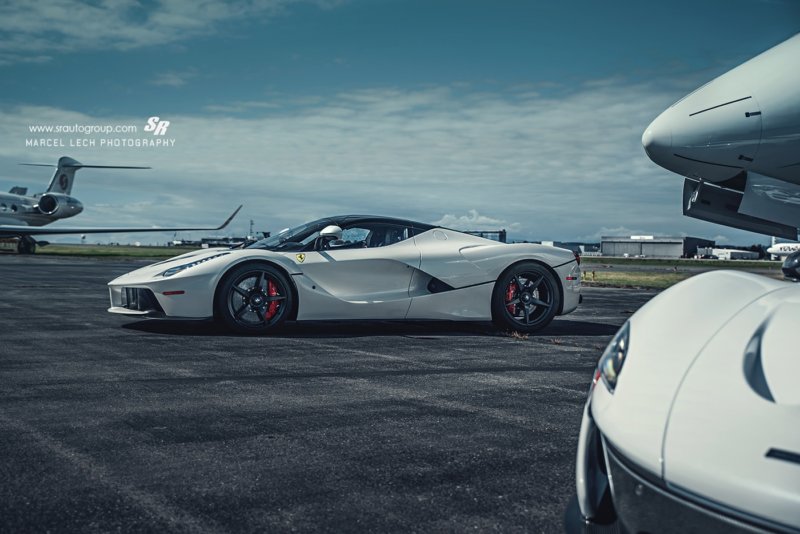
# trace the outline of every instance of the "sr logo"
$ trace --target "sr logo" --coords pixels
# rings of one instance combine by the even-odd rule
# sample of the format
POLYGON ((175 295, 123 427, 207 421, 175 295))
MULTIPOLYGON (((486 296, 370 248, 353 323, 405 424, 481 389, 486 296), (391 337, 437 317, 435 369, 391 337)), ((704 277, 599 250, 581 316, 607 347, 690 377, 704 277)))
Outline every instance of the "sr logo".
POLYGON ((153 132, 153 135, 165 135, 166 131, 170 124, 170 121, 161 120, 159 116, 153 116, 148 119, 143 131, 149 132, 153 132))

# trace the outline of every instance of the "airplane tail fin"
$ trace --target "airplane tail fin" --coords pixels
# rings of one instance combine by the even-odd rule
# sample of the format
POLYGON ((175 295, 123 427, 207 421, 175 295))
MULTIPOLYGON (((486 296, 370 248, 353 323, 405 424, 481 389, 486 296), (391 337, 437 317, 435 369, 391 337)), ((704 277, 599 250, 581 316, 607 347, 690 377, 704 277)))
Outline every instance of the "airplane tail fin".
POLYGON ((69 195, 73 185, 75 174, 79 169, 84 168, 129 169, 148 169, 151 167, 127 166, 89 165, 85 165, 70 157, 64 156, 58 159, 58 165, 22 163, 21 165, 34 166, 56 167, 55 173, 48 186, 47 192, 63 193, 69 195))

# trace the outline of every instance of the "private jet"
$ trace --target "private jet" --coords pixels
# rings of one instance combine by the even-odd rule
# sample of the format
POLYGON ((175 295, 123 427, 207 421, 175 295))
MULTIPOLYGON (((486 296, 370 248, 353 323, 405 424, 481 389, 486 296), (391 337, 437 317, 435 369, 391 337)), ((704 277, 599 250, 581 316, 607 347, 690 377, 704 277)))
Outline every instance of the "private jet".
POLYGON ((219 227, 146 228, 70 227, 47 227, 50 223, 75 216, 83 211, 83 205, 79 200, 71 195, 76 172, 83 168, 108 169, 146 169, 150 167, 97 165, 85 165, 72 158, 64 156, 59 159, 57 165, 41 164, 21 164, 33 166, 53 167, 57 168, 45 192, 28 195, 27 187, 13 186, 8 193, 0 193, 0 248, 15 250, 21 254, 31 254, 35 252, 37 244, 43 245, 48 243, 35 240, 33 236, 50 235, 108 233, 133 233, 219 230, 226 227, 238 212, 241 206, 219 227))

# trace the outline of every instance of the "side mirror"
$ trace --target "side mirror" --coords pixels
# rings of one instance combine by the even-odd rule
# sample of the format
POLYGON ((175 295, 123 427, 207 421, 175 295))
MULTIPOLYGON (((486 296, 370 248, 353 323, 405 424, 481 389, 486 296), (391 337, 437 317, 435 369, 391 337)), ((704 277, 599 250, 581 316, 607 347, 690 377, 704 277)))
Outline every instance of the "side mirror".
POLYGON ((322 229, 320 233, 320 237, 326 239, 333 238, 341 241, 342 235, 342 230, 339 226, 333 225, 329 225, 322 229))
POLYGON ((783 263, 782 266, 782 271, 784 275, 784 279, 794 282, 800 282, 800 250, 789 255, 783 263))

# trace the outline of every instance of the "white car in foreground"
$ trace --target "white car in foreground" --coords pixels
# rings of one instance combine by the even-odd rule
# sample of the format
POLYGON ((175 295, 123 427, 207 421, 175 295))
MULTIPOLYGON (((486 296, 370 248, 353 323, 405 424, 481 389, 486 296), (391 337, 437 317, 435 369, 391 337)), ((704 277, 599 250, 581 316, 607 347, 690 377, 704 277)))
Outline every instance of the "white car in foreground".
POLYGON ((110 282, 111 313, 144 318, 219 319, 238 333, 264 333, 289 320, 408 319, 480 321, 492 320, 504 327, 523 332, 535 332, 547 326, 555 316, 572 312, 580 302, 580 269, 578 256, 569 250, 534 244, 505 244, 445 228, 394 218, 354 215, 319 219, 238 249, 209 249, 192 252, 130 272, 110 282))
POLYGON ((576 470, 576 495, 567 510, 566 524, 568 532, 800 532, 800 353, 797 328, 800 317, 800 285, 739 272, 717 271, 695 276, 659 294, 633 315, 612 340, 599 361, 584 412, 579 441, 576 470))

